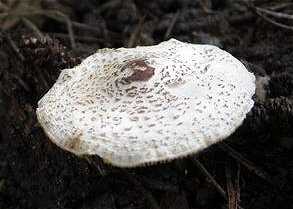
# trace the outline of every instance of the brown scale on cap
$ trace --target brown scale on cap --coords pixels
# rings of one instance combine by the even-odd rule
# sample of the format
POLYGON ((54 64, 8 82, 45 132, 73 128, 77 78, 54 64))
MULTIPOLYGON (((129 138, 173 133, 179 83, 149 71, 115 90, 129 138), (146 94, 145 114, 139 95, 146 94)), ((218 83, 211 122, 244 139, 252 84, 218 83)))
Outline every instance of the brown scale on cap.
POLYGON ((81 133, 77 133, 79 134, 76 134, 68 139, 65 144, 65 146, 69 148, 69 149, 73 149, 78 148, 78 147, 81 142, 81 138, 83 134, 81 133))
POLYGON ((149 66, 144 60, 140 59, 136 59, 131 61, 130 61, 123 67, 121 71, 122 71, 126 68, 129 68, 133 70, 133 74, 130 76, 122 79, 128 83, 135 81, 146 81, 150 79, 154 74, 154 72, 155 68, 149 66))

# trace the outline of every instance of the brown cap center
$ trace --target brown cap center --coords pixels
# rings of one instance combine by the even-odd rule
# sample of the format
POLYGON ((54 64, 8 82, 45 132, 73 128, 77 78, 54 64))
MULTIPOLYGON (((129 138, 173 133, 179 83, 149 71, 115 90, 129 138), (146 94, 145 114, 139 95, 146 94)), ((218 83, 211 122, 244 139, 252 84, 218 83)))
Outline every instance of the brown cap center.
POLYGON ((154 74, 154 68, 149 66, 144 60, 138 59, 137 60, 133 60, 126 63, 125 68, 127 67, 133 70, 133 74, 128 77, 122 79, 128 83, 134 81, 146 81, 150 79, 154 74))

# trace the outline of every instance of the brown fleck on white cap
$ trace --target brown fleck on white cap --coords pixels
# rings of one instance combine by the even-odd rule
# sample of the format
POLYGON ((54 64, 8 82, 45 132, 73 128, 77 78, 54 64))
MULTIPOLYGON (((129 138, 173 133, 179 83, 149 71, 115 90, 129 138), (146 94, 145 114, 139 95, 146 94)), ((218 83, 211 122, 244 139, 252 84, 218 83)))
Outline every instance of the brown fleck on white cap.
POLYGON ((254 104, 252 98, 255 91, 255 78, 253 74, 247 71, 243 64, 228 53, 214 46, 189 44, 172 39, 154 46, 138 47, 134 48, 104 49, 100 50, 86 59, 78 66, 72 69, 66 69, 62 71, 57 81, 49 91, 38 103, 37 116, 40 123, 51 140, 60 147, 77 155, 98 155, 107 162, 120 167, 132 167, 144 164, 173 159, 195 153, 227 137, 236 130, 254 104))

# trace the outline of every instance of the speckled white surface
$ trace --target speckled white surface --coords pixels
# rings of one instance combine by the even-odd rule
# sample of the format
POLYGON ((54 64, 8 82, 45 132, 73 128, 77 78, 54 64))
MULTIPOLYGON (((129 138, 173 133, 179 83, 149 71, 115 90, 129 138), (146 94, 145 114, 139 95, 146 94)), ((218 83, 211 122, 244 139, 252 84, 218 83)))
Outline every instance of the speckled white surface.
POLYGON ((144 164, 173 159, 195 153, 228 136, 240 125, 253 105, 252 97, 255 91, 255 78, 253 74, 247 71, 243 64, 228 53, 214 46, 189 44, 171 39, 155 46, 139 47, 128 49, 124 48, 114 49, 103 49, 87 58, 78 66, 72 69, 66 69, 62 71, 57 81, 49 91, 38 103, 37 115, 40 123, 51 140, 60 147, 78 155, 98 155, 107 162, 120 167, 132 167, 144 164), (151 70, 152 74, 143 79, 133 79, 135 72, 147 72, 143 70, 151 70))

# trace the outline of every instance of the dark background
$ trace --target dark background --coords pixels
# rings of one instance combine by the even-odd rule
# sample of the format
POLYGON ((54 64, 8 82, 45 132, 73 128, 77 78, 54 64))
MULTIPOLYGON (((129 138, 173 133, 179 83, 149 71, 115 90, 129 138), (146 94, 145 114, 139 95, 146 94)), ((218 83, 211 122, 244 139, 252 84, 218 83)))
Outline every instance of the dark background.
POLYGON ((0 0, 0 7, 0 169, 0 208, 61 208, 134 209, 159 208, 177 209, 206 208, 285 209, 293 208, 293 160, 292 156, 293 138, 293 104, 292 100, 293 84, 292 76, 293 72, 293 19, 285 15, 293 12, 293 1, 258 0, 253 1, 211 0, 151 0, 147 1, 131 0, 114 0, 110 1, 88 0, 81 1, 75 0, 0 0), (265 93, 265 97, 255 96, 255 105, 240 128, 222 144, 216 145, 194 156, 165 163, 133 169, 121 169, 105 165, 96 157, 86 160, 75 156, 58 148, 47 139, 37 122, 35 112, 37 102, 53 84, 61 70, 77 65, 80 61, 100 48, 109 47, 128 47, 156 44, 171 37, 188 42, 218 45, 239 59, 260 79, 270 81, 261 87, 265 93), (210 177, 204 173, 205 169, 209 172, 210 177))

